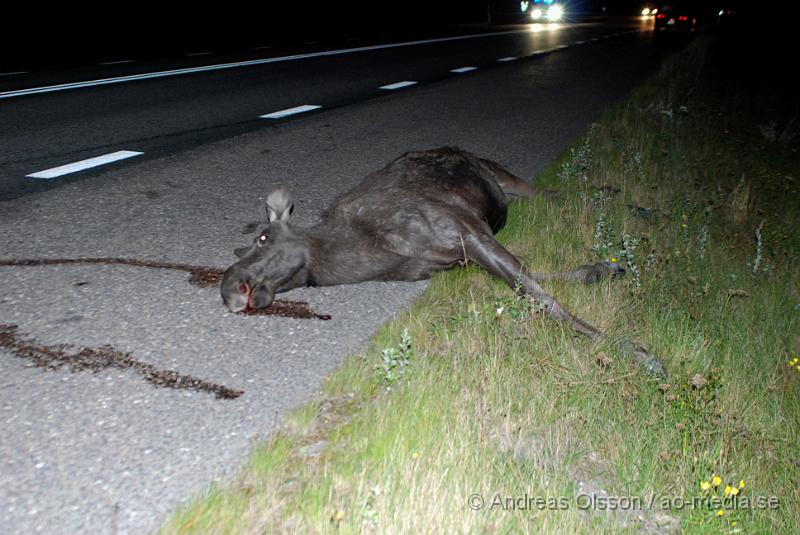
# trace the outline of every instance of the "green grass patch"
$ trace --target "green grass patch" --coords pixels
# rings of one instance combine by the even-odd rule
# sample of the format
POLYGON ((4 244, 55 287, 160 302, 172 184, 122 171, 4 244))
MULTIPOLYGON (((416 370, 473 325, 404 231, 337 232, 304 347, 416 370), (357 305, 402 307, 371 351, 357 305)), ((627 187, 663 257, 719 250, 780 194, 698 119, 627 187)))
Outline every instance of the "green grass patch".
POLYGON ((416 304, 380 330, 366 350, 351 357, 327 380, 324 397, 295 411, 269 442, 255 449, 247 466, 234 481, 210 490, 176 513, 162 528, 164 533, 361 532, 452 533, 630 531, 713 533, 799 533, 800 467, 800 327, 800 227, 798 158, 789 122, 745 101, 732 87, 721 89, 712 73, 719 50, 713 41, 703 37, 665 64, 660 73, 611 110, 535 181, 560 190, 559 198, 538 197, 514 205, 499 239, 534 271, 556 270, 613 256, 628 266, 627 277, 590 286, 548 282, 547 289, 576 314, 609 333, 609 340, 595 345, 540 315, 502 283, 474 266, 437 275, 416 304), (614 338, 636 338, 662 359, 672 375, 667 383, 650 378, 615 350, 614 338))

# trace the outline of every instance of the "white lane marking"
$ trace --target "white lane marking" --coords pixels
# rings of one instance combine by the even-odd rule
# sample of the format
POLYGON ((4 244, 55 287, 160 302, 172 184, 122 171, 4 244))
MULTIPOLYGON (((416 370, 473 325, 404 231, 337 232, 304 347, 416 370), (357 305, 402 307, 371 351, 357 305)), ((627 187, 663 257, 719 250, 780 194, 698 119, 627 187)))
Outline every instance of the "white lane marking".
POLYGON ((459 73, 459 74, 477 70, 477 67, 471 66, 464 66, 466 67, 455 68, 457 69, 453 69, 449 72, 454 73, 459 73))
POLYGON ((105 66, 132 63, 135 61, 133 60, 127 59, 129 60, 121 60, 102 62, 98 65, 105 66))
POLYGON ((382 86, 380 86, 380 89, 389 90, 394 90, 414 85, 419 82, 413 81, 402 81, 382 86))
POLYGON ((573 44, 578 45, 582 45, 586 43, 586 41, 582 40, 576 42, 573 44))
POLYGON ((555 49, 562 49, 567 48, 571 45, 566 44, 562 44, 555 47, 555 49))
POLYGON ((30 174, 25 176, 32 178, 52 179, 57 177, 106 164, 129 158, 143 154, 142 152, 128 151, 124 150, 72 163, 30 174))
POLYGON ((205 51, 201 52, 197 52, 191 53, 186 54, 187 57, 193 57, 204 56, 213 54, 213 52, 209 51, 205 51))
POLYGON ((510 57, 506 57, 498 58, 497 61, 500 62, 509 62, 518 59, 517 57, 509 56, 510 57))
POLYGON ((323 51, 237 62, 163 71, 133 75, 108 78, 79 82, 37 87, 19 90, 0 92, 0 99, 90 87, 157 78, 244 67, 312 58, 347 54, 410 46, 414 46, 437 43, 523 33, 528 34, 530 30, 512 30, 450 37, 422 40, 323 51))
POLYGON ((266 45, 262 46, 255 47, 251 50, 261 50, 270 49, 274 46, 270 45, 266 45))
POLYGON ((8 76, 25 74, 29 74, 31 72, 29 71, 16 71, 14 72, 10 72, 0 73, 0 76, 8 76))
POLYGON ((277 119, 292 115, 306 112, 321 108, 321 105, 301 105, 292 108, 281 110, 267 114, 259 116, 260 118, 269 119, 277 119))

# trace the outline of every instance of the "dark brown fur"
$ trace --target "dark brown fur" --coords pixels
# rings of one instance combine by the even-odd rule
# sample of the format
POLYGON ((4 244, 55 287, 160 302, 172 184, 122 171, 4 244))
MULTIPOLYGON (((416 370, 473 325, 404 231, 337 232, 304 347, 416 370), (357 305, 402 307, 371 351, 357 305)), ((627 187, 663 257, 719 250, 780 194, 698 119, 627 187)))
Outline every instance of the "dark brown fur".
MULTIPOLYGON (((293 205, 289 194, 284 188, 271 192, 266 201, 268 225, 251 246, 235 251, 240 260, 226 271, 220 287, 223 300, 232 311, 269 306, 276 294, 301 286, 334 285, 374 280, 418 280, 467 261, 474 262, 536 300, 548 315, 597 341, 604 335, 591 325, 573 316, 539 286, 540 280, 559 279, 593 282, 620 271, 616 264, 603 263, 555 274, 530 274, 514 256, 495 240, 494 235, 505 223, 508 203, 515 198, 530 196, 533 192, 529 185, 497 164, 456 148, 445 148, 407 153, 367 177, 350 191, 337 199, 318 225, 306 229, 294 228, 288 224, 293 205)), ((649 371, 667 375, 661 363, 640 346, 627 341, 621 346, 649 371)))

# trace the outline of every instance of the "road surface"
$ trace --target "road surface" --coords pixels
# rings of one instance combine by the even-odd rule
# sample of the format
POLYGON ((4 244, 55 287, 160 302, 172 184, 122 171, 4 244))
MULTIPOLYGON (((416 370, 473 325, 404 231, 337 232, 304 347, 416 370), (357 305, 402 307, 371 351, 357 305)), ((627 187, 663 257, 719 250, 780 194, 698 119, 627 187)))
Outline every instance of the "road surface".
MULTIPOLYGON (((311 225, 334 197, 405 151, 453 144, 497 161, 527 179, 541 169, 610 104, 623 97, 656 66, 651 33, 632 23, 566 25, 464 38, 326 54, 344 47, 314 44, 306 56, 107 83, 13 94, 70 83, 283 57, 280 51, 236 57, 196 56, 171 65, 118 64, 74 73, 11 75, 0 80, 0 260, 109 257, 220 267, 233 263, 232 249, 250 242, 263 215, 259 199, 277 184, 287 185, 296 196, 295 224, 311 225), (64 175, 65 166, 123 151, 139 154, 64 175), (306 105, 319 107, 277 119, 260 117, 306 105)), ((224 309, 216 289, 191 285, 185 271, 126 265, 72 265, 0 266, 0 324, 5 325, 6 349, 0 349, 0 526, 7 533, 149 533, 181 502, 235 472, 255 440, 266 437, 286 410, 314 396, 326 375, 425 288, 425 283, 377 283, 296 290, 280 297, 307 302, 313 311, 333 317, 329 320, 233 315, 224 309), (112 354, 129 367, 77 371, 66 365, 49 371, 36 364, 31 355, 58 355, 59 344, 112 354), (145 378, 170 370, 243 394, 225 400, 206 390, 157 387, 145 378)))

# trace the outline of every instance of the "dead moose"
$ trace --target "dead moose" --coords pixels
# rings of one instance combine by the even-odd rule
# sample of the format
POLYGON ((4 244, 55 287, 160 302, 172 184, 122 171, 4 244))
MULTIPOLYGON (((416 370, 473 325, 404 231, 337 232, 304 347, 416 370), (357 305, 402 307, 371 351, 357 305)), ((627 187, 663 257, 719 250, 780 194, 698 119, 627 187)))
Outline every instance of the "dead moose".
MULTIPOLYGON (((594 282, 623 271, 616 263, 600 263, 552 274, 530 274, 517 258, 496 241, 494 235, 505 223, 509 201, 533 194, 531 186, 495 163, 459 149, 446 147, 438 149, 406 153, 367 177, 349 192, 338 198, 319 224, 309 228, 296 228, 288 224, 294 205, 288 191, 281 188, 270 193, 265 200, 268 224, 251 246, 234 250, 240 260, 226 270, 220 288, 223 301, 231 311, 269 307, 277 293, 304 286, 321 286, 392 280, 412 281, 429 278, 433 273, 470 261, 477 264, 536 301, 546 314, 594 340, 601 339, 603 333, 565 310, 563 306, 540 287, 539 281, 553 279, 594 282)), ((658 359, 636 343, 624 339, 619 346, 649 372, 666 376, 666 371, 658 359)))

